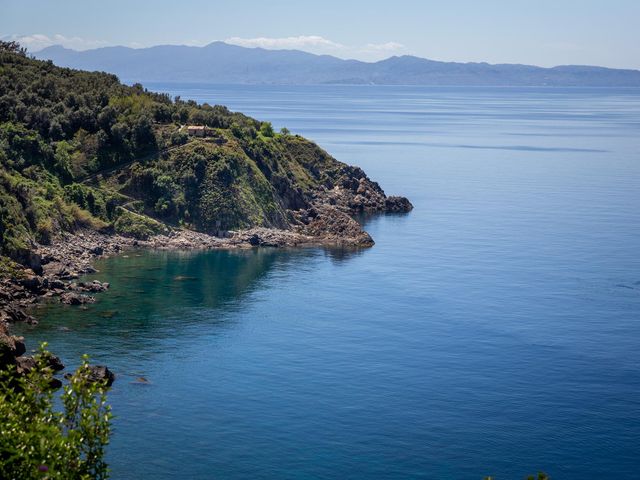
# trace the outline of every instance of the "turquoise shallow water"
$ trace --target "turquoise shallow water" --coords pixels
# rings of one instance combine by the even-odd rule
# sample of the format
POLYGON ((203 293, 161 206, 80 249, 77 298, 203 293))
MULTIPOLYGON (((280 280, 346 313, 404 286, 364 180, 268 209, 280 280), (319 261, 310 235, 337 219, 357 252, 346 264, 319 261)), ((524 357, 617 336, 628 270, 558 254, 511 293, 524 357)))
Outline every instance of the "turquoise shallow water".
POLYGON ((42 324, 26 333, 31 348, 44 338, 70 365, 85 351, 119 374, 110 396, 117 419, 109 457, 115 479, 155 478, 296 479, 345 478, 409 479, 414 478, 478 479, 487 474, 509 480, 542 469, 559 479, 607 478, 635 479, 640 465, 640 91, 632 90, 369 87, 244 87, 152 85, 157 89, 212 103, 222 103, 314 139, 340 160, 361 166, 390 193, 407 195, 417 208, 409 215, 373 217, 366 225, 377 243, 373 248, 354 252, 320 249, 183 254, 138 252, 100 262, 96 278, 112 282, 112 289, 87 310, 56 305, 41 308, 42 324), (149 379, 148 386, 134 383, 138 375, 149 379))

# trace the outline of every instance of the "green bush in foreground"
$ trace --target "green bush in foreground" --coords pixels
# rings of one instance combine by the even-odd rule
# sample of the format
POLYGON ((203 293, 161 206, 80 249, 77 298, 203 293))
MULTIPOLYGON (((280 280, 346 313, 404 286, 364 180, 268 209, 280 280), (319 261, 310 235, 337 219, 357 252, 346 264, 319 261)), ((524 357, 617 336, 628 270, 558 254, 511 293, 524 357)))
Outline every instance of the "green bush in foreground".
POLYGON ((62 411, 54 410, 54 392, 50 386, 54 373, 47 365, 47 355, 44 343, 36 357, 36 367, 25 376, 17 375, 13 367, 0 373, 0 479, 108 479, 108 469, 103 459, 104 447, 108 444, 111 428, 111 409, 106 403, 106 385, 91 381, 88 359, 85 355, 82 364, 71 377, 61 396, 62 411))

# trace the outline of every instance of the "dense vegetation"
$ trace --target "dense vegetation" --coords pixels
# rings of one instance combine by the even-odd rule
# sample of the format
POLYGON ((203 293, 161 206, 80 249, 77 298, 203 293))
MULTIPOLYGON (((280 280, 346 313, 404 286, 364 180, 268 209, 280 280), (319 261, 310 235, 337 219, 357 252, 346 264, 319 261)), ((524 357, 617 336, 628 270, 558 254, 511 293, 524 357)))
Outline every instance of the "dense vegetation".
POLYGON ((310 142, 285 130, 277 134, 269 123, 255 120, 221 106, 202 105, 147 91, 141 85, 125 86, 114 75, 61 68, 51 63, 32 59, 14 42, 0 42, 0 254, 19 260, 28 253, 34 242, 48 243, 57 232, 83 227, 108 230, 143 237, 163 230, 165 224, 183 226, 209 232, 254 226, 285 227, 289 222, 287 210, 306 206, 311 191, 325 184, 330 186, 332 177, 344 166, 310 142), (206 125, 210 130, 209 138, 195 139, 188 137, 183 126, 189 124, 206 125))
POLYGON ((86 358, 70 379, 63 391, 60 400, 63 410, 59 412, 54 406, 54 391, 51 387, 53 372, 47 362, 48 353, 43 346, 35 359, 35 367, 26 375, 17 375, 14 366, 0 371, 0 470, 0 479, 58 479, 62 480, 103 479, 108 477, 107 465, 104 461, 104 448, 108 444, 111 430, 111 414, 105 398, 106 385, 92 381, 86 358))

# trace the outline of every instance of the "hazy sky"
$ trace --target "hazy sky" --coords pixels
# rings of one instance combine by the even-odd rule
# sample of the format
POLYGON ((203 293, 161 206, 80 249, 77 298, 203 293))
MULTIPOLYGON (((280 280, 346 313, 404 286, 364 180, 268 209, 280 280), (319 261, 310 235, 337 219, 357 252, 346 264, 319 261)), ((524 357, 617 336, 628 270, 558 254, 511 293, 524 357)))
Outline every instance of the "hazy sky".
POLYGON ((223 40, 242 45, 270 48, 294 48, 348 58, 376 60, 393 55, 410 54, 438 60, 459 61, 486 61, 492 63, 523 63, 547 66, 562 64, 587 64, 640 69, 640 0, 405 0, 369 1, 327 0, 307 2, 300 0, 170 0, 0 0, 0 38, 18 38, 34 51, 52 44, 61 44, 78 50, 108 45, 147 46, 159 44, 180 44, 203 45, 215 40, 223 40))

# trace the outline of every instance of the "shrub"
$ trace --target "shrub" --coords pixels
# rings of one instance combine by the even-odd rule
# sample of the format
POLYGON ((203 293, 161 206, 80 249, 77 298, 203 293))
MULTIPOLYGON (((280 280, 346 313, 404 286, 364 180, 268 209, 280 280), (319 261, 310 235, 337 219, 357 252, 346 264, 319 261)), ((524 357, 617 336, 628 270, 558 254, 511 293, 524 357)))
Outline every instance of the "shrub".
POLYGON ((20 279, 25 277, 24 267, 9 258, 4 256, 0 256, 0 278, 5 278, 20 279))
POLYGON ((175 146, 180 145, 187 143, 188 139, 188 135, 186 132, 180 131, 176 131, 171 134, 170 141, 171 145, 175 146))
POLYGON ((112 415, 106 401, 106 384, 91 382, 88 360, 85 356, 81 365, 71 377, 61 396, 62 411, 55 410, 54 405, 58 405, 51 387, 53 373, 46 360, 50 356, 44 343, 35 358, 36 366, 26 375, 17 375, 14 366, 0 372, 0 470, 0 478, 13 479, 103 479, 108 478, 107 464, 103 461, 104 449, 109 442, 112 415))
POLYGON ((138 239, 145 240, 155 235, 169 232, 168 228, 163 224, 149 217, 129 211, 119 206, 117 209, 119 215, 114 225, 115 231, 121 235, 128 236, 138 239))
POLYGON ((77 227, 81 227, 88 228, 95 230, 102 230, 107 229, 109 225, 105 222, 98 218, 92 216, 90 212, 81 208, 74 204, 70 205, 70 211, 73 218, 74 225, 77 227))
POLYGON ((263 136, 268 137, 273 137, 274 135, 274 130, 272 124, 269 122, 262 122, 260 126, 260 132, 263 136))
POLYGON ((45 244, 50 244, 52 240, 54 233, 54 229, 53 222, 51 218, 43 218, 38 221, 36 225, 36 229, 37 239, 40 243, 45 244))

